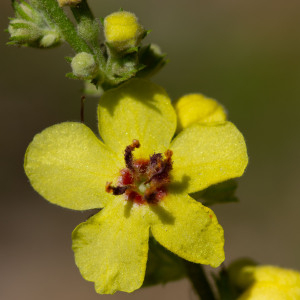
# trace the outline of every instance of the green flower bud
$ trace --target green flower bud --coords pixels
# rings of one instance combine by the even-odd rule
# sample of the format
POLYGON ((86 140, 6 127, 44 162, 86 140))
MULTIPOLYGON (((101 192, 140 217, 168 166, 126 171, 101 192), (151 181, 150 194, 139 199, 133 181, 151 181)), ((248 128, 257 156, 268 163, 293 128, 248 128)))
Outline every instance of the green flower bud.
POLYGON ((8 31, 11 37, 11 40, 15 41, 19 43, 31 43, 39 39, 42 35, 42 31, 34 24, 30 22, 20 19, 13 19, 10 23, 8 29, 8 31))
POLYGON ((106 41, 111 47, 115 48, 116 51, 122 51, 138 46, 141 40, 144 36, 145 31, 138 21, 137 17, 132 13, 124 11, 120 11, 111 14, 104 19, 104 30, 106 41))
POLYGON ((8 31, 10 35, 10 41, 8 44, 23 46, 40 47, 51 47, 58 44, 61 40, 60 34, 58 30, 55 26, 49 24, 42 13, 27 3, 23 1, 20 3, 14 0, 13 7, 15 11, 16 18, 11 19, 8 27, 8 31))
POLYGON ((55 32, 50 32, 46 34, 45 34, 40 41, 40 45, 43 47, 47 48, 48 47, 54 46, 59 43, 60 43, 60 36, 55 32))
POLYGON ((81 52, 76 55, 72 60, 71 64, 72 70, 74 75, 81 79, 90 79, 94 77, 97 71, 97 64, 94 59, 93 55, 85 52, 81 52))

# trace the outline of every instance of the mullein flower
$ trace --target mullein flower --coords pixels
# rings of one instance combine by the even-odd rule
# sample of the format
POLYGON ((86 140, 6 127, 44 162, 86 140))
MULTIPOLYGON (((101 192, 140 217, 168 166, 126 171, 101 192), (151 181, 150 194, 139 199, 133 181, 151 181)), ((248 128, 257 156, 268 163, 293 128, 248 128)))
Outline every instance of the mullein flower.
POLYGON ((296 271, 273 266, 263 265, 259 266, 253 265, 245 265, 237 270, 235 267, 234 276, 234 282, 238 287, 244 291, 238 299, 239 300, 262 300, 266 299, 279 300, 296 300, 300 299, 300 273, 296 271))
POLYGON ((177 132, 193 124, 198 123, 206 123, 223 122, 227 119, 227 115, 225 110, 223 106, 215 100, 207 97, 201 94, 188 94, 178 99, 175 103, 175 110, 177 114, 178 121, 177 126, 177 132))
POLYGON ((186 260, 215 267, 219 266, 224 260, 224 239, 223 230, 212 210, 191 198, 188 194, 204 189, 213 184, 243 175, 248 160, 243 136, 231 122, 207 126, 198 123, 182 131, 172 140, 176 127, 176 115, 168 96, 162 88, 146 80, 133 79, 116 88, 109 90, 102 95, 98 108, 98 127, 101 140, 85 124, 74 122, 65 122, 48 128, 36 136, 27 149, 24 166, 27 175, 34 189, 50 202, 70 209, 83 210, 98 208, 102 210, 74 229, 72 236, 76 264, 84 278, 95 283, 95 288, 98 293, 113 293, 119 291, 131 292, 139 288, 143 283, 148 255, 148 240, 150 234, 164 247, 186 260))

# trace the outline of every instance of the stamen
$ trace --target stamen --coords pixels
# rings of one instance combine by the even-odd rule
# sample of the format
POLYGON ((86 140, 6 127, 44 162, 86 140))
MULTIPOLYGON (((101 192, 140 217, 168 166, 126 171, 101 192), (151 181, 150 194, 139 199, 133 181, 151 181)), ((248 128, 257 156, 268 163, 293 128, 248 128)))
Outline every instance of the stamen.
POLYGON ((132 153, 135 149, 140 147, 140 144, 138 140, 133 140, 132 144, 126 147, 125 152, 125 153, 124 157, 127 168, 131 170, 134 170, 133 163, 133 157, 132 153))
POLYGON ((114 195, 120 195, 125 193, 128 187, 126 186, 119 186, 115 187, 110 184, 113 182, 107 182, 105 188, 106 192, 111 193, 114 195))
MULTIPOLYGON (((156 165, 151 164, 151 168, 154 169, 155 173, 150 175, 150 178, 144 183, 150 183, 150 182, 155 179, 161 181, 168 178, 169 177, 169 173, 172 169, 172 162, 171 158, 173 153, 171 150, 167 150, 165 153, 166 160, 162 161, 161 158, 162 157, 160 153, 154 155, 150 157, 150 162, 152 161, 156 163, 156 165), (160 156, 157 155, 159 154, 160 156)), ((153 170, 150 170, 150 174, 151 172, 153 170)))
POLYGON ((120 171, 120 175, 117 180, 116 186, 112 186, 112 182, 108 182, 105 188, 107 193, 111 193, 114 195, 119 195, 124 194, 125 199, 140 205, 145 204, 156 204, 164 198, 167 194, 167 186, 170 181, 170 172, 172 169, 172 156, 173 152, 170 150, 165 151, 164 156, 164 160, 162 153, 155 153, 148 159, 133 159, 133 151, 141 146, 138 140, 133 140, 131 145, 127 146, 125 150, 124 157, 126 167, 120 171))

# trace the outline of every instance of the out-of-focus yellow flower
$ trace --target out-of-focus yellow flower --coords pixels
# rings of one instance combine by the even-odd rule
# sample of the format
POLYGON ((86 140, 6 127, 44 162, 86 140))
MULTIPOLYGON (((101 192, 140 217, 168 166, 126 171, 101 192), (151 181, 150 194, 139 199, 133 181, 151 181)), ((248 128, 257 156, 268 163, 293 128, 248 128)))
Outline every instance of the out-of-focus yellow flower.
POLYGON ((223 230, 212 210, 191 198, 188 194, 204 189, 213 184, 243 175, 248 160, 244 138, 230 121, 217 126, 208 126, 197 124, 184 130, 171 141, 176 127, 176 115, 168 96, 162 88, 146 80, 133 79, 117 88, 109 90, 102 95, 98 108, 99 131, 102 141, 83 123, 68 122, 52 126, 36 136, 27 149, 25 160, 25 170, 34 189, 51 202, 71 209, 82 210, 96 208, 104 208, 74 230, 72 237, 76 263, 85 279, 94 282, 97 293, 113 293, 117 290, 131 292, 142 286, 145 273, 148 249, 149 231, 159 243, 182 258, 197 263, 208 264, 216 268, 224 259, 224 241, 223 230))
POLYGON ((273 266, 255 266, 245 266, 241 268, 235 278, 240 277, 239 284, 240 287, 245 290, 238 300, 300 300, 300 273, 296 271, 277 267, 273 266))
POLYGON ((208 98, 201 94, 189 94, 182 97, 176 101, 175 106, 176 113, 178 118, 177 131, 179 131, 193 124, 198 123, 209 123, 224 122, 227 118, 225 108, 215 100, 210 98, 208 98))
POLYGON ((138 45, 144 32, 143 27, 139 23, 137 17, 132 13, 125 11, 121 11, 110 14, 104 20, 104 30, 106 41, 112 46, 119 51, 122 51, 134 47, 138 45))

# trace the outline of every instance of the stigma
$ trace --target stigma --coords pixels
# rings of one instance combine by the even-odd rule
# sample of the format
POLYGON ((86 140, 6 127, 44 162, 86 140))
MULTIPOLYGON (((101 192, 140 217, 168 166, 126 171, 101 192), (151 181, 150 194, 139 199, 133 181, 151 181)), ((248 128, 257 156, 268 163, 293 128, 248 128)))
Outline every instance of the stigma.
POLYGON ((124 153, 124 158, 126 167, 120 170, 120 174, 114 187, 111 182, 106 182, 106 192, 111 193, 114 195, 123 195, 127 201, 131 201, 137 204, 156 204, 162 200, 167 194, 167 187, 170 182, 170 173, 172 169, 172 150, 167 150, 164 154, 160 153, 155 153, 148 158, 150 159, 134 159, 133 151, 141 146, 138 140, 133 140, 132 144, 126 147, 124 153))

